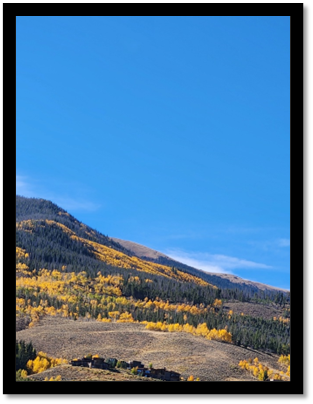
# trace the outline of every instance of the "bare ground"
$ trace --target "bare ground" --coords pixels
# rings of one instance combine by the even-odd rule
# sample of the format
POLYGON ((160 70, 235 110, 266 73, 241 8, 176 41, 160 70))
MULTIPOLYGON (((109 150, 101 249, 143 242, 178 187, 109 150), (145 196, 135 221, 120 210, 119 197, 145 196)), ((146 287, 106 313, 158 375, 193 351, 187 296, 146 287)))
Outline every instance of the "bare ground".
POLYGON ((186 333, 171 333, 146 330, 144 325, 135 323, 103 323, 95 321, 72 320, 58 317, 45 317, 35 326, 29 329, 25 329, 17 332, 17 340, 33 341, 32 342, 37 351, 43 351, 54 357, 61 357, 70 360, 88 354, 98 354, 106 358, 111 357, 126 361, 133 360, 140 360, 147 366, 151 361, 154 368, 166 367, 167 369, 179 372, 185 378, 192 374, 195 378, 199 377, 202 381, 247 380, 255 380, 247 372, 237 366, 240 360, 258 357, 259 361, 271 368, 278 369, 277 362, 278 356, 240 347, 230 344, 212 341, 186 333))

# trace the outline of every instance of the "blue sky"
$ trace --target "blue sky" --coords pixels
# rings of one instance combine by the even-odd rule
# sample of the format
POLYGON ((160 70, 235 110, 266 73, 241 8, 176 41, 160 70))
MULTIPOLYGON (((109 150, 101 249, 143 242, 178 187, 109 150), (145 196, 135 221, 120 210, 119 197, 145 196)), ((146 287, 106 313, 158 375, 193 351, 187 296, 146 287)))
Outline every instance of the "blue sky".
POLYGON ((107 235, 141 243, 194 266, 208 271, 233 273, 244 278, 288 289, 290 284, 290 78, 289 17, 17 17, 17 147, 16 152, 17 194, 49 199, 68 211, 80 220, 107 235))

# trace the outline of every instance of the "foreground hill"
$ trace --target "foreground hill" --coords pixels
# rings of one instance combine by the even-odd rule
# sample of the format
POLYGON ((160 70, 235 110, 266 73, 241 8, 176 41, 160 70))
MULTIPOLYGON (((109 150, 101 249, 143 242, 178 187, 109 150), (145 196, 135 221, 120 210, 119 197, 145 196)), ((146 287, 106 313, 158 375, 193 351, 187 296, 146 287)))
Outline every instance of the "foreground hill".
MULTIPOLYGON (((240 368, 238 364, 241 360, 258 357, 259 361, 270 368, 279 370, 277 362, 278 356, 214 341, 210 341, 203 338, 179 332, 175 333, 151 331, 146 329, 140 324, 114 323, 102 323, 95 321, 72 320, 46 317, 35 327, 17 332, 17 340, 31 341, 38 351, 43 351, 54 357, 60 356, 69 360, 89 353, 98 354, 104 357, 115 357, 121 360, 141 360, 146 366, 152 361, 154 368, 166 368, 180 373, 185 379, 191 375, 207 381, 246 380, 256 380, 248 372, 240 368)), ((76 368, 65 367, 62 377, 63 381, 66 377, 85 378, 91 378, 90 374, 84 375, 76 368)), ((62 373, 59 367, 49 371, 55 376, 62 373)), ((38 375, 36 377, 45 378, 45 374, 38 375)), ((112 374, 107 375, 112 378, 112 374)))

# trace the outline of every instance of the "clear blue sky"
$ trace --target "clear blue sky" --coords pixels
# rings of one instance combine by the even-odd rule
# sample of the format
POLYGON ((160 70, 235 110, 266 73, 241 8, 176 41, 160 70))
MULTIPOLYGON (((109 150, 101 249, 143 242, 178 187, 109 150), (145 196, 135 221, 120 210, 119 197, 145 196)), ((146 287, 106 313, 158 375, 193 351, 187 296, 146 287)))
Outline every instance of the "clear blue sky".
POLYGON ((80 220, 107 235, 137 242, 203 269, 236 274, 241 277, 288 289, 290 285, 290 51, 289 43, 290 27, 289 17, 17 17, 17 148, 16 152, 17 194, 49 199, 68 211, 80 220))

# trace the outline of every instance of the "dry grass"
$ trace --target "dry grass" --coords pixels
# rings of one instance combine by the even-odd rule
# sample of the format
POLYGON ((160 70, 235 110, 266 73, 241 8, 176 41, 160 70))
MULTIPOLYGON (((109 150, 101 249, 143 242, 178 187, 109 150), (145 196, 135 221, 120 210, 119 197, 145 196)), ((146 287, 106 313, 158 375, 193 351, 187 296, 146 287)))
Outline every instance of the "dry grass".
POLYGON ((89 353, 98 354, 106 358, 111 357, 126 361, 133 360, 141 360, 146 366, 152 361, 154 368, 166 367, 171 370, 179 372, 185 378, 192 374, 195 378, 199 377, 202 381, 221 381, 234 379, 239 380, 255 380, 248 373, 237 366, 240 360, 258 357, 260 362, 271 368, 277 368, 278 355, 271 355, 221 342, 211 341, 185 333, 168 333, 146 330, 143 325, 134 323, 102 323, 95 321, 71 320, 63 318, 45 317, 35 327, 17 332, 17 338, 32 342, 37 351, 43 351, 52 356, 65 358, 69 360, 76 357, 80 357, 89 353))

